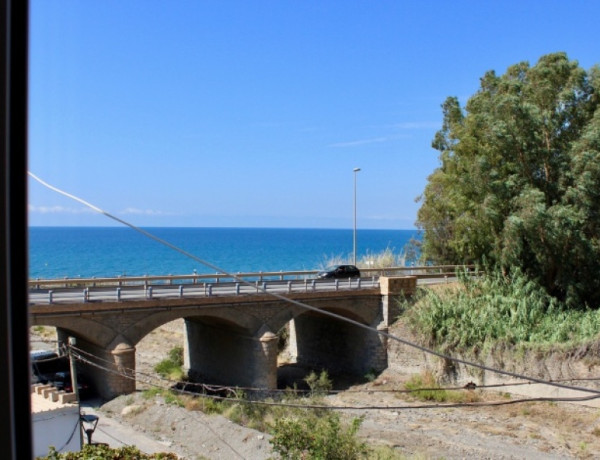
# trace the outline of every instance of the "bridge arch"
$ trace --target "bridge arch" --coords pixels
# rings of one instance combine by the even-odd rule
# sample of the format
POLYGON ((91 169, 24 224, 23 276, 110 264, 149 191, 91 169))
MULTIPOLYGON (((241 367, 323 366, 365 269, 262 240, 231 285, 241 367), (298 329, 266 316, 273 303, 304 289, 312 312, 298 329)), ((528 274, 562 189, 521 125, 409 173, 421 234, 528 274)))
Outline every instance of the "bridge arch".
MULTIPOLYGON (((106 301, 95 303, 32 305, 32 325, 54 325, 62 335, 74 335, 78 341, 78 346, 106 361, 115 370, 128 368, 135 371, 135 347, 148 334, 162 325, 180 318, 185 320, 185 361, 192 377, 197 375, 206 381, 212 381, 229 385, 275 388, 277 384, 277 332, 286 326, 290 332, 289 346, 296 363, 363 375, 371 370, 383 370, 387 364, 386 342, 377 331, 386 330, 389 314, 392 289, 365 288, 323 292, 307 290, 288 294, 293 300, 311 305, 315 309, 309 309, 283 299, 261 294, 189 298, 106 301), (325 312, 332 312, 371 328, 359 327, 329 316, 325 312)), ((107 379, 100 396, 108 398, 135 390, 135 380, 120 375, 121 382, 107 379)))

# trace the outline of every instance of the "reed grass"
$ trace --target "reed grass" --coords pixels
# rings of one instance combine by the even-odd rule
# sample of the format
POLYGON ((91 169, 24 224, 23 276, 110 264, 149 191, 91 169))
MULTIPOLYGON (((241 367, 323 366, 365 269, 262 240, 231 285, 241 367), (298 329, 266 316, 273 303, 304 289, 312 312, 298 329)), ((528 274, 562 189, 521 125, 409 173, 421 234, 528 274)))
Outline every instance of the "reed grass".
POLYGON ((517 271, 508 277, 493 271, 478 279, 461 277, 458 286, 420 290, 412 305, 403 307, 410 324, 427 338, 430 344, 440 350, 476 354, 485 348, 499 345, 537 347, 578 345, 600 338, 600 310, 583 307, 579 309, 570 309, 556 299, 548 295, 544 289, 517 271))
MULTIPOLYGON (((357 259, 356 264, 357 268, 380 268, 401 267, 408 266, 416 261, 414 257, 410 256, 415 252, 408 249, 404 249, 396 252, 394 248, 389 247, 379 252, 374 252, 368 251, 357 259)), ((354 264, 352 253, 345 256, 341 255, 332 255, 324 258, 323 262, 319 264, 319 269, 324 269, 331 266, 337 265, 354 264)))

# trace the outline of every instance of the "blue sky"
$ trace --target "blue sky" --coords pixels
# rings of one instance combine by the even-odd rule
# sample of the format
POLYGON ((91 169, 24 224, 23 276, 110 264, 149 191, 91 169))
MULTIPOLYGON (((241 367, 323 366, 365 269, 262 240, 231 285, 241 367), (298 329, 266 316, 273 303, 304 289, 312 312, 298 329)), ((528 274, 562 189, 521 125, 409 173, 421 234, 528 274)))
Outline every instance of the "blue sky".
MULTIPOLYGON (((354 211, 354 167, 362 168, 357 174, 357 227, 379 229, 414 229, 419 203, 415 202, 438 163, 438 153, 430 147, 432 138, 441 125, 441 105, 447 96, 457 96, 463 104, 478 90, 479 80, 489 69, 503 74, 508 66, 525 60, 533 64, 544 54, 562 51, 586 69, 600 63, 598 32, 600 1, 297 1, 31 0, 30 47, 29 170, 48 182, 134 224, 144 226, 352 228, 354 211)), ((30 225, 117 225, 112 221, 30 180, 28 201, 30 225)))

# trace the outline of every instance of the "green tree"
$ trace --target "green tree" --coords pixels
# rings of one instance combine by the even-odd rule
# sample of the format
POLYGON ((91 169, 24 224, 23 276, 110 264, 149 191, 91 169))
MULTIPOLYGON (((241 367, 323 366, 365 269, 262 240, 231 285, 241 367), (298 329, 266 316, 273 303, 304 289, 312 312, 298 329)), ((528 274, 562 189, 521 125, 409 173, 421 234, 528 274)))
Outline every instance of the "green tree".
POLYGON ((449 97, 443 105, 443 125, 431 145, 440 152, 440 165, 431 175, 420 201, 417 224, 423 231, 422 253, 427 259, 441 263, 487 263, 501 267, 505 273, 516 267, 545 287, 550 294, 571 304, 600 304, 600 278, 595 275, 600 267, 600 70, 597 66, 587 72, 563 52, 541 56, 535 67, 523 62, 510 67, 502 77, 489 70, 481 80, 480 88, 462 108, 457 98, 449 97))

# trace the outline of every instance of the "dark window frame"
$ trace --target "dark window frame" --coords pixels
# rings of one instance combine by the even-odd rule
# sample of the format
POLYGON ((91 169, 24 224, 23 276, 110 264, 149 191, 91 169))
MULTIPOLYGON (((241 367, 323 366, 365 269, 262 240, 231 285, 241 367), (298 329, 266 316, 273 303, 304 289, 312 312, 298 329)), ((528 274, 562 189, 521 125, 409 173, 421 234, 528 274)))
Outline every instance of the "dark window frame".
POLYGON ((0 175, 0 225, 2 229, 0 233, 0 315, 0 367, 2 374, 0 381, 0 409, 4 428, 0 432, 0 459, 25 459, 33 457, 32 436, 29 343, 29 316, 27 294, 27 134, 29 1, 25 0, 0 0, 0 59, 2 87, 0 91, 1 107, 0 112, 2 144, 0 148, 0 160, 2 164, 0 175))

